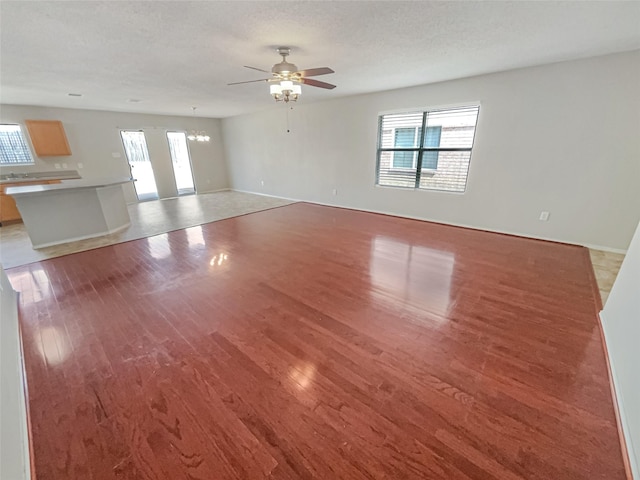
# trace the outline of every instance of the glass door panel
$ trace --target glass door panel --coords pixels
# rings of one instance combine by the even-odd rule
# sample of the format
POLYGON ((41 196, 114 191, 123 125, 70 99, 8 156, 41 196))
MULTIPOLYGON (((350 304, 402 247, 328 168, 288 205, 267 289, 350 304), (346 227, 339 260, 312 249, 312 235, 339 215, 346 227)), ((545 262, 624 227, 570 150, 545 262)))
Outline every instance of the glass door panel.
POLYGON ((131 170, 132 177, 135 179, 134 186, 139 201, 153 200, 158 198, 158 193, 153 170, 150 160, 144 132, 140 131, 126 131, 122 130, 121 135, 125 151, 131 170))
POLYGON ((185 132, 167 132, 167 137, 170 151, 177 190, 179 195, 195 194, 195 189, 190 158, 185 132))

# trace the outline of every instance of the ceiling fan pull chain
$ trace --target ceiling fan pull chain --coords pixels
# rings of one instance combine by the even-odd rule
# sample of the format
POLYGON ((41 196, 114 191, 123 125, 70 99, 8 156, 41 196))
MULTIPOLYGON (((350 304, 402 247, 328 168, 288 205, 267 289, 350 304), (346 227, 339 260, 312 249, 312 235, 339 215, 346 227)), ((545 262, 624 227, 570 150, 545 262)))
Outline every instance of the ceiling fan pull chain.
POLYGON ((289 133, 290 133, 290 127, 289 116, 289 112, 290 108, 292 111, 293 107, 290 107, 286 109, 286 132, 289 133))

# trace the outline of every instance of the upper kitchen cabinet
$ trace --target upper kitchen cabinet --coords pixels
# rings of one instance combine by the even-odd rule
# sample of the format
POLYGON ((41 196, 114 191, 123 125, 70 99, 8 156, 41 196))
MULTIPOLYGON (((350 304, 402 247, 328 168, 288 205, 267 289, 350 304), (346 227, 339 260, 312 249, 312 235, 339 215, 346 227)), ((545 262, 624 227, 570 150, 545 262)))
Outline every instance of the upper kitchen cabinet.
POLYGON ((38 156, 65 156, 72 155, 63 126, 61 121, 51 120, 26 120, 25 122, 35 151, 38 156))

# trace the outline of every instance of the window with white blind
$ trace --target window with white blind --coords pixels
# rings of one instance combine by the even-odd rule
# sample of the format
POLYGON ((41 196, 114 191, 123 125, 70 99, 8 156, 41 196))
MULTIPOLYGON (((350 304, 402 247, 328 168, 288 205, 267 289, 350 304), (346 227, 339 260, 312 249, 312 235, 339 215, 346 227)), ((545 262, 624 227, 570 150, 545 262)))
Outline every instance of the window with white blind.
POLYGON ((379 119, 379 128, 376 184, 383 186, 427 189, 454 192, 465 192, 475 132, 480 106, 470 106, 449 109, 382 115, 379 119))
POLYGON ((31 152, 24 136, 22 133, 20 125, 14 124, 0 124, 0 165, 18 165, 33 164, 34 162, 31 152))

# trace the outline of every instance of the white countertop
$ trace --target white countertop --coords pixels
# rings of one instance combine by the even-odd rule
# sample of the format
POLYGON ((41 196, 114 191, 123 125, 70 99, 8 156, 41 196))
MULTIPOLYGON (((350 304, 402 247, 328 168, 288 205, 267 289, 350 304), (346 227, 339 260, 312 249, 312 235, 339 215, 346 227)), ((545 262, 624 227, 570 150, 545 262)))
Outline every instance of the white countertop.
POLYGON ((57 184, 33 185, 9 187, 6 189, 5 194, 15 196, 39 194, 43 193, 70 190, 78 189, 99 188, 128 183, 135 180, 130 177, 102 180, 87 180, 83 179, 77 180, 65 180, 57 184))
POLYGON ((0 184, 16 184, 28 182, 33 182, 53 180, 59 180, 80 179, 82 178, 76 170, 61 170, 57 171, 35 172, 0 174, 0 184))

